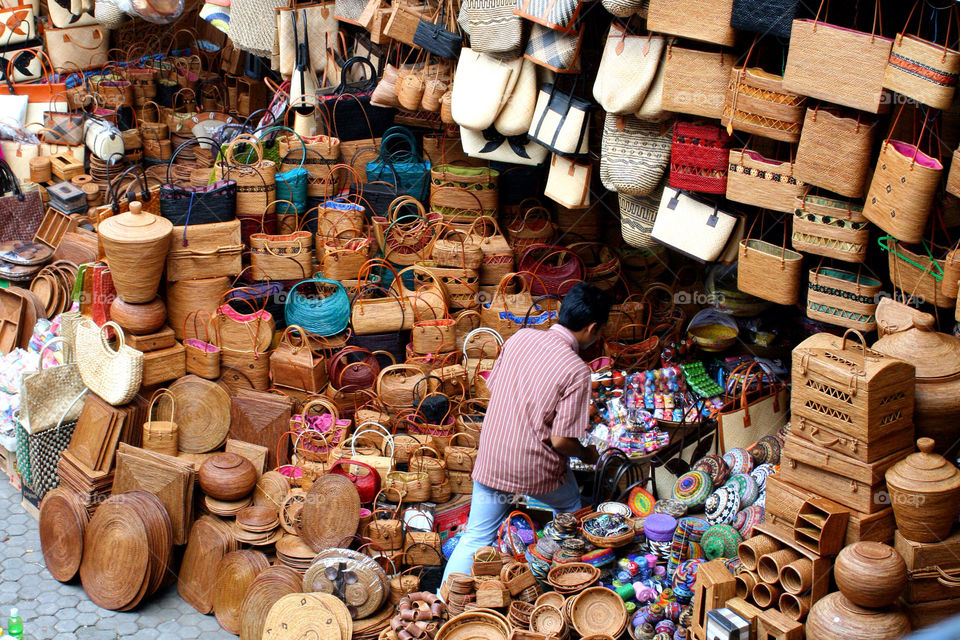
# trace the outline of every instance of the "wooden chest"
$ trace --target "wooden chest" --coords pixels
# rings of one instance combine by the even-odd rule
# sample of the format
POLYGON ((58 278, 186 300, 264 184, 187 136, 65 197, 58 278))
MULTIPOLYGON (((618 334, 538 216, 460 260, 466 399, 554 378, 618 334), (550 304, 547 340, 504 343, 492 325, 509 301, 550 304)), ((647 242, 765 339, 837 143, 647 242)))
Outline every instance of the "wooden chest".
POLYGON ((856 459, 826 450, 792 435, 788 435, 781 456, 781 472, 784 480, 798 486, 816 487, 827 498, 862 513, 875 513, 889 506, 884 475, 889 468, 912 452, 912 447, 895 453, 873 463, 864 463, 856 459))
POLYGON ((142 385, 147 386, 158 384, 169 381, 175 380, 186 375, 186 368, 185 347, 180 343, 175 341, 173 346, 163 349, 143 353, 143 376, 142 385))
POLYGON ((791 406, 793 419, 803 418, 866 443, 875 441, 890 433, 912 427, 914 399, 915 369, 912 365, 867 348, 855 337, 844 339, 821 332, 806 339, 793 350, 792 378, 793 382, 791 406))
MULTIPOLYGON (((907 603, 901 600, 903 608, 907 615, 914 630, 920 629, 934 624, 960 613, 960 598, 947 599, 920 603, 907 603)), ((949 637, 943 634, 944 638, 949 637)))
POLYGON ((902 598, 909 603, 918 603, 960 598, 960 531, 955 530, 948 538, 940 542, 930 543, 915 542, 904 538, 898 531, 895 535, 895 547, 906 563, 909 577, 907 586, 902 598))
POLYGON ((866 463, 871 463, 904 449, 914 445, 914 429, 912 423, 902 425, 897 429, 886 433, 868 442, 808 418, 801 416, 792 420, 790 433, 827 450, 842 454, 866 463))
MULTIPOLYGON (((817 496, 816 494, 783 481, 780 473, 767 478, 766 491, 766 521, 785 527, 792 527, 803 502, 817 496)), ((872 514, 863 514, 854 510, 849 510, 849 517, 846 530, 845 546, 860 541, 875 541, 890 544, 894 538, 895 522, 892 509, 888 507, 872 514)), ((835 502, 836 507, 847 508, 835 502)))

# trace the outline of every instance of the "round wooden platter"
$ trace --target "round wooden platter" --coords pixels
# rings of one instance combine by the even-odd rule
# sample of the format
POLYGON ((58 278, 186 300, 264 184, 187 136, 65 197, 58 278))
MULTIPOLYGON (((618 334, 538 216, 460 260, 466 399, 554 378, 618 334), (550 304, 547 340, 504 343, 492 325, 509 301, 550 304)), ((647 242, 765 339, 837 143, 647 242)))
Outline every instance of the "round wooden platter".
POLYGON ((341 640, 342 636, 337 617, 322 602, 308 594, 297 594, 286 595, 274 603, 265 619, 262 640, 300 640, 306 638, 313 640, 341 640))
POLYGON ((265 506, 255 506, 247 506, 236 514, 236 522, 238 526, 246 531, 253 533, 260 533, 274 531, 280 524, 277 508, 265 506))
POLYGON ((261 640, 263 636, 264 623, 270 610, 275 602, 284 596, 299 593, 301 589, 301 580, 299 576, 293 569, 284 566, 274 565, 259 573, 250 585, 246 592, 240 607, 241 615, 239 636, 241 640, 261 640))
POLYGON ((173 395, 177 406, 178 446, 180 451, 188 453, 206 453, 219 447, 227 437, 231 421, 230 410, 231 404, 229 395, 217 384, 191 374, 180 378, 168 388, 173 395))
POLYGON ((357 489, 347 477, 336 474, 328 474, 321 477, 312 485, 305 498, 301 518, 301 535, 306 543, 317 552, 335 546, 342 540, 356 533, 359 523, 361 503, 357 489))
POLYGON ((271 506, 279 510, 290 489, 289 481, 280 473, 275 471, 269 471, 261 475, 254 490, 253 496, 255 505, 260 506, 271 506))
POLYGON ((225 517, 233 517, 252 503, 252 498, 249 496, 236 501, 224 501, 215 499, 209 496, 204 496, 204 505, 209 512, 215 515, 225 517))
POLYGON ((92 601, 104 608, 114 610, 128 610, 137 606, 145 596, 155 591, 160 585, 171 560, 173 532, 167 511, 157 497, 145 491, 136 490, 113 496, 99 506, 85 531, 80 572, 82 585, 92 601))
POLYGON ((55 488, 47 493, 41 505, 39 517, 39 531, 43 556, 48 569, 55 579, 62 582, 67 582, 73 579, 79 570, 83 553, 84 533, 89 521, 87 512, 79 497, 74 491, 64 488, 55 488))
POLYGON ((257 575, 269 567, 269 561, 262 552, 250 550, 238 550, 226 554, 217 565, 213 594, 213 608, 216 619, 225 630, 235 635, 240 633, 241 607, 246 591, 257 575))
POLYGON ((334 593, 334 580, 340 571, 346 584, 345 591, 346 604, 352 618, 363 619, 375 613, 386 599, 388 588, 386 576, 381 567, 370 557, 352 550, 340 548, 333 548, 319 552, 303 578, 303 591, 308 592, 334 593))
POLYGON ((227 554, 237 550, 238 545, 233 536, 230 525, 213 516, 201 516, 192 526, 186 548, 184 552, 178 577, 178 592, 182 598, 201 613, 208 614, 213 611, 213 586, 219 561, 227 554))

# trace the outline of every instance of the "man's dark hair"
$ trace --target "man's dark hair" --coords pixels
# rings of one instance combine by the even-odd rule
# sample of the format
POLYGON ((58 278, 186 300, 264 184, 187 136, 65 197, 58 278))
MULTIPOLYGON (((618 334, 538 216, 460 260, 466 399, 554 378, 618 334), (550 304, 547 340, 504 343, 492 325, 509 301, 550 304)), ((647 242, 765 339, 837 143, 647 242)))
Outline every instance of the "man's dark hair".
POLYGON ((602 327, 608 320, 611 304, 609 296, 603 291, 594 285, 584 282, 577 282, 566 294, 563 298, 559 314, 559 324, 574 332, 579 331, 594 323, 602 327))

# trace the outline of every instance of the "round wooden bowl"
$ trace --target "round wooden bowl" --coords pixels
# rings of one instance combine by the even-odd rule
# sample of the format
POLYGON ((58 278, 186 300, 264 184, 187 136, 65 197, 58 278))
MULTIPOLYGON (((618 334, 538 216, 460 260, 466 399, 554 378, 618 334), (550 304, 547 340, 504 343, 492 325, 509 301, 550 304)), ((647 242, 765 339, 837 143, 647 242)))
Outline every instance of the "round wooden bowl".
POLYGON ((250 461, 235 453, 227 452, 222 452, 213 455, 202 464, 199 473, 199 482, 202 490, 209 496, 215 499, 225 501, 236 501, 250 494, 257 483, 257 476, 256 469, 250 461))
POLYGON ((139 304, 126 302, 119 297, 115 298, 110 307, 111 319, 116 322, 125 330, 136 335, 144 335, 156 332, 164 325, 167 316, 166 307, 162 299, 158 296, 151 301, 139 304))
POLYGON ((804 628, 807 640, 848 640, 852 638, 859 640, 892 640, 903 637, 910 632, 911 628, 908 618, 898 607, 882 609, 868 609, 860 607, 851 602, 839 592, 833 592, 814 603, 809 612, 804 628))
POLYGON ((887 607, 895 602, 907 584, 907 568, 905 562, 893 547, 879 542, 862 541, 852 544, 842 549, 835 561, 834 574, 838 588, 845 597, 853 603, 862 607, 873 608, 887 607))
POLYGON ((628 622, 628 615, 623 601, 617 593, 604 587, 593 587, 585 590, 575 597, 571 610, 571 619, 574 629, 582 636, 595 634, 619 637, 625 629, 628 622))
POLYGON ((562 637, 566 635, 567 631, 566 623, 562 611, 551 605, 542 605, 537 607, 532 611, 529 624, 532 631, 550 636, 551 635, 562 637))
POLYGON ((562 594, 555 592, 545 592, 537 598, 534 604, 534 608, 543 605, 550 605, 560 609, 562 608, 565 602, 565 598, 562 594))

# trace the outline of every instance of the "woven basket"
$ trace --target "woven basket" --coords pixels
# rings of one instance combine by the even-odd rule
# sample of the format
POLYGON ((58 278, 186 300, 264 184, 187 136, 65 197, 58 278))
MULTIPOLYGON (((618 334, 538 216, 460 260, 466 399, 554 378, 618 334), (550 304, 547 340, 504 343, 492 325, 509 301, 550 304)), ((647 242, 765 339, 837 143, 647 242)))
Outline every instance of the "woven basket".
POLYGON ((446 221, 470 222, 478 215, 493 215, 497 214, 499 171, 486 167, 471 167, 448 164, 439 164, 431 168, 431 188, 430 203, 431 209, 440 212, 446 221))
POLYGON ((220 164, 215 165, 215 175, 217 180, 227 177, 237 182, 236 210, 237 215, 255 216, 260 218, 274 213, 274 203, 276 199, 276 165, 273 161, 264 159, 264 151, 260 140, 250 134, 237 135, 225 151, 226 172, 220 164), (243 164, 234 157, 239 143, 249 144, 256 153, 252 162, 243 164))
POLYGON ((804 193, 804 183, 795 178, 793 163, 774 160, 748 149, 730 150, 729 169, 726 197, 734 201, 780 212, 791 213, 795 210, 795 200, 804 193))
POLYGON ((515 259, 514 251, 507 239, 500 230, 495 217, 483 216, 478 218, 472 223, 468 233, 479 244, 482 254, 482 260, 479 270, 479 285, 497 285, 502 278, 513 271, 515 259))
POLYGON ((946 191, 955 196, 960 197, 960 148, 959 148, 953 152, 946 185, 946 191))
POLYGON ((423 376, 422 370, 414 365, 406 364, 395 364, 387 367, 380 371, 376 383, 376 392, 383 402, 394 409, 405 408, 412 408, 414 404, 413 392, 418 382, 423 376))
POLYGON ((802 255, 789 249, 758 239, 746 238, 740 242, 737 276, 737 286, 740 291, 783 305, 795 305, 799 300, 799 291, 801 284, 802 255))
POLYGON ((722 117, 733 66, 736 60, 735 56, 729 53, 703 51, 679 47, 669 44, 664 59, 662 103, 663 108, 669 111, 717 119, 722 117))
POLYGON ((387 475, 384 484, 384 489, 389 489, 397 491, 407 502, 420 502, 429 501, 431 494, 431 487, 428 474, 424 471, 413 471, 407 472, 393 471, 387 475))
POLYGON ((459 267, 463 269, 479 270, 484 263, 484 253, 479 241, 467 231, 451 228, 447 230, 438 232, 432 246, 430 257, 440 267, 459 267))
POLYGON ((945 296, 942 290, 941 282, 946 260, 912 251, 892 237, 886 236, 878 240, 882 248, 887 252, 889 273, 892 284, 906 296, 917 297, 928 303, 940 308, 955 308, 957 298, 945 296))
POLYGON ((736 130, 786 142, 799 142, 804 115, 806 97, 783 89, 783 76, 769 73, 759 68, 749 68, 745 66, 732 69, 721 121, 723 125, 736 130))
POLYGON ((796 199, 793 222, 792 247, 798 251, 858 263, 863 262, 866 258, 870 232, 868 223, 864 217, 862 205, 826 197, 806 194, 796 199))
POLYGON ((809 272, 807 303, 807 316, 812 319, 839 326, 856 329, 866 332, 875 330, 877 325, 875 316, 878 298, 882 285, 880 281, 851 272, 839 269, 817 267, 809 272))
POLYGON ((603 537, 592 534, 584 529, 584 523, 602 516, 603 514, 597 513, 584 518, 581 522, 581 535, 593 545, 600 548, 618 548, 633 543, 636 538, 636 533, 632 530, 616 536, 609 536, 603 537))
POLYGON ((916 243, 921 241, 943 168, 939 161, 924 153, 915 145, 888 139, 882 146, 864 206, 864 216, 889 234, 904 242, 916 243))
POLYGON ((909 34, 899 33, 894 41, 883 79, 884 88, 889 89, 937 109, 945 110, 950 108, 955 94, 957 77, 960 72, 960 52, 949 48, 946 44, 940 45, 909 34))
POLYGON ((174 396, 167 389, 160 389, 152 396, 148 411, 148 420, 143 424, 142 448, 172 456, 176 456, 178 451, 178 425, 174 422, 176 410, 174 396), (166 398, 170 404, 170 413, 168 421, 153 420, 153 410, 159 398, 166 398))
POLYGON ((423 320, 415 322, 411 334, 411 338, 414 352, 421 354, 429 354, 455 350, 456 334, 456 322, 450 318, 437 319, 423 320))
POLYGON ((525 208, 521 205, 522 215, 516 216, 505 224, 505 234, 515 255, 520 254, 528 247, 538 244, 549 244, 555 235, 556 229, 551 220, 551 213, 545 208, 538 205, 525 208))
POLYGON ((441 267, 434 261, 420 261, 415 264, 415 281, 417 289, 434 281, 440 282, 448 300, 450 310, 476 308, 479 304, 479 274, 477 270, 454 267, 441 267))
POLYGON ((807 109, 797 152, 794 170, 798 179, 848 197, 858 198, 863 197, 871 164, 876 120, 866 119, 859 110, 855 115, 838 108, 817 106, 807 109))

